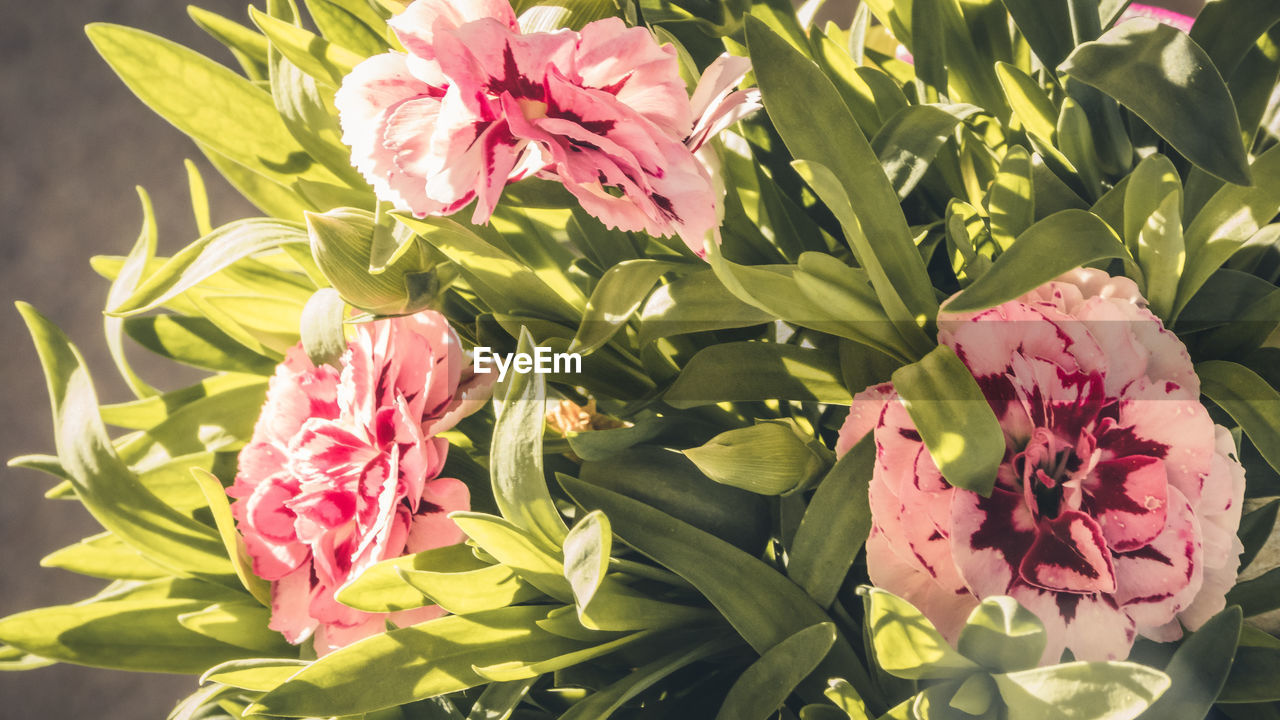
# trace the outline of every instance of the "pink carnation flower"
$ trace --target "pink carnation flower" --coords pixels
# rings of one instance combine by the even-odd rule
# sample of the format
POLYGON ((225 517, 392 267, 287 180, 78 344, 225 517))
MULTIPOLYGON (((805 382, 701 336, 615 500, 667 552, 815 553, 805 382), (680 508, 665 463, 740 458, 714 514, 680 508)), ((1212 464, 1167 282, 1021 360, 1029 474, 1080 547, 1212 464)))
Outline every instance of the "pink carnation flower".
POLYGON ((295 644, 314 634, 316 651, 321 654, 383 630, 386 617, 403 626, 444 614, 434 606, 389 615, 360 612, 336 602, 334 592, 371 565, 385 559, 461 542, 463 535, 446 513, 470 509, 468 489, 460 480, 439 477, 449 444, 437 435, 482 405, 491 387, 476 376, 445 318, 428 310, 411 316, 358 325, 339 372, 330 366, 315 367, 299 346, 292 348, 270 382, 267 399, 250 442, 240 454, 238 475, 228 494, 239 500, 231 506, 257 575, 272 582, 272 627, 295 644))
POLYGON ((990 497, 953 487, 942 478, 891 384, 876 386, 858 395, 841 434, 837 452, 844 452, 869 431, 874 433, 876 462, 870 488, 873 528, 866 547, 871 582, 912 601, 953 641, 979 598, 1009 594, 1041 618, 1050 638, 1042 663, 1057 662, 1065 646, 1083 660, 1124 659, 1138 634, 1163 642, 1180 638, 1183 625, 1194 630, 1225 606, 1224 595, 1234 585, 1242 545, 1236 536, 1243 502, 1244 474, 1228 431, 1214 424, 1199 400, 1199 383, 1183 344, 1146 309, 1134 283, 1094 270, 1076 270, 1016 300, 977 313, 940 313, 939 341, 954 350, 976 378, 1005 432, 1006 452, 990 497))
POLYGON ((586 210, 610 226, 662 236, 678 234, 697 251, 719 225, 719 193, 710 172, 694 153, 705 140, 758 107, 753 94, 731 92, 750 67, 746 59, 725 57, 711 65, 691 100, 679 75, 677 55, 671 46, 660 46, 645 28, 629 28, 616 17, 590 23, 580 31, 522 33, 506 0, 417 0, 389 22, 408 53, 387 53, 365 60, 346 78, 336 97, 345 142, 351 146, 353 163, 373 185, 379 198, 421 216, 451 214, 476 199, 472 222, 487 222, 506 184, 534 174, 562 182, 586 210))

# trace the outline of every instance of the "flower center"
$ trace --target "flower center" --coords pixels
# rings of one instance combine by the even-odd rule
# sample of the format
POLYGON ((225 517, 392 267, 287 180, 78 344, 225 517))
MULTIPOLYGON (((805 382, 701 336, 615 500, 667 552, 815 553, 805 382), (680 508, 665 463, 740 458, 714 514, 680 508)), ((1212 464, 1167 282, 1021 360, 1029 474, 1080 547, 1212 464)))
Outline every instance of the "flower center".
POLYGON ((1069 476, 1068 468, 1079 466, 1079 461, 1073 450, 1067 448, 1061 450, 1034 469, 1030 482, 1039 515, 1050 518, 1056 518, 1060 510, 1064 491, 1064 482, 1069 476))
MULTIPOLYGON (((1026 446, 1014 459, 1014 467, 1022 481, 1025 500, 1036 512, 1036 516, 1055 520, 1063 509, 1064 499, 1071 482, 1079 473, 1083 464, 1076 448, 1060 440, 1049 430, 1041 428, 1034 431, 1026 446)), ((1078 498, 1078 492, 1073 492, 1072 496, 1078 498)), ((1074 507, 1077 503, 1067 503, 1074 507)))

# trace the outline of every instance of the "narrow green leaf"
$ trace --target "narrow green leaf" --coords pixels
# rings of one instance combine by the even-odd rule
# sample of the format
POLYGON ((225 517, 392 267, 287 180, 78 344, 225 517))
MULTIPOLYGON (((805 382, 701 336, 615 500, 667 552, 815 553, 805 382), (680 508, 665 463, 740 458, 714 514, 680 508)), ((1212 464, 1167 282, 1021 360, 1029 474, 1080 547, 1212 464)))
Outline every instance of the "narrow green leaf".
POLYGON ((612 545, 612 533, 608 517, 598 511, 586 515, 573 526, 563 543, 563 559, 564 576, 569 582, 576 605, 580 612, 588 607, 603 582, 608 571, 612 545))
POLYGON ((373 28, 380 26, 385 29, 387 25, 372 10, 367 3, 341 3, 330 0, 307 0, 306 6, 312 18, 326 39, 353 51, 361 58, 385 52, 388 48, 386 40, 373 28), (354 12, 347 9, 352 8, 354 12))
POLYGON ((194 481, 199 487, 205 498, 227 553, 244 588, 265 608, 273 608, 270 583, 254 574, 252 560, 242 537, 237 531, 225 489, 219 479, 210 473, 199 468, 192 468, 191 473, 194 481))
MULTIPOLYGON (((615 532, 623 541, 687 580, 702 592, 757 652, 763 653, 803 628, 829 621, 825 613, 797 586, 760 561, 724 541, 684 523, 643 503, 575 479, 559 476, 560 481, 575 501, 587 508, 603 510, 612 520, 615 532)), ((823 667, 837 674, 845 673, 869 703, 880 704, 879 696, 852 648, 842 639, 838 639, 823 667)))
POLYGON ((465 534, 487 553, 516 572, 520 577, 552 597, 565 602, 572 602, 574 597, 569 583, 563 574, 563 559, 545 549, 538 538, 502 518, 479 513, 455 512, 449 516, 465 534))
POLYGON ((216 603, 200 610, 178 615, 177 620, 184 628, 227 644, 243 648, 265 656, 283 656, 296 655, 298 651, 278 633, 267 628, 272 614, 270 608, 250 599, 244 601, 216 603))
POLYGON ((470 616, 450 616, 375 636, 323 656, 260 699, 246 714, 254 712, 292 717, 346 715, 363 713, 469 688, 487 682, 472 669, 515 659, 531 662, 557 657, 582 648, 582 644, 543 631, 534 623, 546 615, 546 606, 515 606, 470 616))
POLYGON ((1040 85, 1022 70, 1008 63, 998 62, 995 67, 997 76, 1015 116, 1028 132, 1045 141, 1051 141, 1056 133, 1056 122, 1057 112, 1051 100, 1040 85))
POLYGON ((1164 670, 1171 682, 1169 689, 1141 716, 1150 720, 1203 720, 1208 714, 1228 678, 1240 636, 1242 617, 1240 608, 1232 606, 1217 614, 1182 642, 1164 670))
POLYGON ((626 323, 648 295, 662 274, 685 267, 679 264, 648 259, 638 259, 623 262, 608 269, 596 285, 587 304, 578 330, 569 348, 569 352, 590 353, 607 343, 626 323))
POLYGON ((467 716, 467 720, 507 720, 521 702, 537 678, 489 684, 477 699, 467 716))
POLYGON ((713 269, 707 269, 688 274, 658 288, 651 294, 640 312, 640 325, 638 343, 642 346, 659 338, 691 333, 752 326, 773 321, 774 315, 736 298, 717 278, 713 269))
MULTIPOLYGON (((542 438, 545 412, 545 379, 542 374, 516 374, 510 381, 494 425, 493 442, 490 452, 490 467, 494 498, 502 515, 519 527, 531 533, 552 547, 560 547, 568 531, 551 498, 543 472, 542 438)), ((517 352, 533 353, 534 341, 527 329, 521 329, 517 352)))
POLYGON ((1055 68, 1067 57, 1074 47, 1071 35, 1065 30, 1071 25, 1067 0, 1001 0, 1019 30, 1026 39, 1031 49, 1046 68, 1055 68))
POLYGON ((1131 110, 1189 160, 1203 169, 1231 183, 1250 185, 1250 173, 1234 103, 1223 79, 1208 56, 1192 39, 1175 28, 1144 18, 1137 18, 1114 27, 1097 40, 1078 46, 1060 67, 1061 71, 1103 92, 1131 110))
MULTIPOLYGON (((505 565, 490 565, 473 570, 452 572, 401 568, 398 572, 403 581, 416 591, 448 612, 459 615, 467 615, 495 610, 544 597, 543 593, 534 586, 526 582, 513 570, 505 565)), ((387 603, 387 599, 380 597, 379 602, 387 603)), ((367 601, 363 605, 370 606, 375 602, 367 601)))
POLYGON ((1259 576, 1236 584, 1228 593, 1226 599, 1228 604, 1239 605, 1247 618, 1280 609, 1280 568, 1273 568, 1259 576))
POLYGON ((1280 473, 1280 393, 1255 372, 1242 365, 1226 361, 1207 361, 1196 365, 1196 373, 1201 381, 1201 392, 1230 415, 1239 425, 1271 467, 1280 473))
POLYGON ((185 628, 176 620, 178 615, 203 609, 207 603, 202 600, 160 597, 47 607, 12 615, 0 621, 0 640, 38 656, 67 663, 133 671, 196 674, 216 664, 248 655, 247 650, 222 643, 185 628))
POLYGON ((147 32, 117 25, 94 23, 85 30, 95 48, 132 91, 148 106, 194 140, 270 179, 288 186, 298 177, 333 183, 336 179, 333 174, 310 158, 288 132, 273 104, 270 95, 228 69, 186 48, 147 32))
POLYGON ((275 249, 286 243, 307 243, 306 236, 297 224, 259 218, 236 221, 223 226, 186 247, 143 281, 131 296, 108 311, 112 314, 123 315, 140 313, 156 307, 238 261, 264 251, 275 249))
POLYGON ((307 230, 314 259, 320 270, 345 301, 356 307, 378 315, 404 315, 422 310, 435 300, 441 289, 433 263, 425 250, 412 240, 398 258, 376 274, 370 272, 377 233, 387 232, 386 228, 376 224, 373 214, 362 210, 341 208, 321 214, 306 214, 307 230))
POLYGON ((991 237, 1002 250, 1007 250, 1018 236, 1031 227, 1035 219, 1034 170, 1031 157, 1025 148, 1015 145, 1010 148, 1001 162, 997 176, 991 187, 987 200, 991 237))
POLYGON ((774 343, 750 342, 735 342, 709 346, 693 357, 664 396, 664 400, 673 407, 686 408, 725 402, 772 399, 805 400, 847 405, 851 398, 841 379, 838 359, 818 350, 774 343))
POLYGON ((510 682, 533 678, 592 660, 626 646, 653 637, 653 631, 635 633, 610 641, 549 658, 531 661, 509 661, 474 667, 476 673, 488 680, 496 682, 510 682))
POLYGON ((1235 657, 1225 684, 1217 698, 1218 703, 1247 703, 1280 701, 1280 685, 1275 680, 1275 669, 1280 661, 1280 639, 1246 624, 1242 629, 1239 645, 1235 650, 1235 657))
POLYGON ((903 108, 890 118, 873 137, 871 144, 900 199, 906 198, 923 178, 938 152, 963 121, 982 111, 977 106, 966 104, 948 105, 914 105, 903 108))
POLYGON ((381 561, 363 570, 359 575, 342 586, 334 596, 341 603, 366 612, 387 613, 418 608, 430 603, 421 592, 408 582, 403 575, 423 571, 442 574, 461 574, 493 567, 477 558, 471 548, 460 543, 381 561))
POLYGON ((1276 524, 1277 514, 1280 509, 1280 498, 1269 502, 1259 508, 1247 513, 1241 518, 1238 534, 1244 547, 1239 559, 1241 571, 1247 569, 1252 561, 1271 536, 1276 524))
POLYGON ((859 442, 835 464, 819 485, 808 505, 791 545, 787 570, 789 577, 800 586, 823 608, 831 604, 871 529, 871 519, 868 492, 875 456, 874 442, 869 435, 859 442))
POLYGON ((179 315, 162 314, 139 317, 119 318, 106 317, 123 323, 124 332, 137 343, 157 354, 187 365, 220 372, 245 373, 260 375, 272 375, 277 362, 244 346, 220 330, 215 324, 204 318, 179 315))
POLYGON ((1108 258, 1123 258, 1132 260, 1116 233, 1095 215, 1083 210, 1064 210, 1036 223, 1020 236, 1012 247, 998 257, 990 270, 947 304, 945 310, 951 312, 968 312, 987 308, 1015 298, 1075 268, 1108 258))
POLYGON ((108 532, 92 536, 45 556, 40 562, 41 567, 54 567, 85 575, 107 579, 128 579, 149 580, 167 576, 171 573, 164 568, 149 561, 133 548, 108 532))
POLYGON ((97 397, 81 356, 60 330, 28 305, 20 303, 18 307, 33 337, 46 376, 53 413, 58 457, 82 503, 104 527, 157 563, 184 573, 224 578, 232 571, 216 532, 167 507, 138 481, 136 476, 113 450, 98 412, 97 397))
MULTIPOLYGON (((137 188, 143 211, 143 225, 137 241, 124 261, 108 292, 106 306, 111 307, 121 302, 134 292, 149 262, 155 257, 157 241, 157 228, 152 203, 144 188, 137 188)), ((124 349, 122 338, 123 320, 104 314, 104 333, 108 349, 119 372, 136 397, 141 398, 158 395, 159 391, 141 379, 131 367, 124 349)))
POLYGON ((1257 158, 1250 169, 1254 182, 1252 188, 1229 184, 1217 191, 1194 218, 1185 232, 1187 256, 1186 269, 1179 282, 1178 298, 1174 313, 1175 318, 1213 273, 1262 228, 1270 223, 1280 210, 1280 147, 1272 147, 1257 158))
POLYGON ((1005 441, 1003 432, 985 397, 968 369, 949 347, 940 346, 919 362, 901 368, 893 373, 893 383, 934 462, 943 476, 950 484, 987 496, 993 488, 997 470, 1005 455, 1005 441))
POLYGON ((248 27, 217 14, 195 6, 188 6, 187 11, 193 22, 213 38, 228 48, 250 80, 261 81, 267 78, 268 43, 266 38, 248 27))
POLYGON ((870 144, 860 132, 854 131, 856 124, 834 87, 818 68, 755 17, 746 18, 747 38, 766 111, 795 159, 827 166, 843 189, 865 235, 876 238, 876 253, 913 316, 931 317, 936 304, 922 258, 917 252, 895 191, 870 144), (833 128, 845 141, 833 145, 830 140, 833 128))
POLYGON ((1223 77, 1230 79, 1256 38, 1280 21, 1280 6, 1270 0, 1216 0, 1208 3, 1198 15, 1190 33, 1190 38, 1201 46, 1223 77))
POLYGON ((1182 192, 1180 187, 1166 195, 1147 219, 1139 232, 1137 261, 1146 282, 1145 294, 1151 311, 1158 317, 1170 322, 1176 301, 1178 280, 1181 276, 1186 258, 1185 246, 1181 223, 1182 192))
POLYGON ((716 720, 768 720, 806 676, 815 670, 835 642, 837 634, 833 623, 825 622, 801 630, 783 640, 767 651, 741 674, 731 687, 716 716, 716 720))
POLYGON ((307 661, 272 658, 255 658, 229 661, 208 669, 200 678, 200 684, 216 683, 257 692, 267 692, 274 689, 309 663, 307 661))

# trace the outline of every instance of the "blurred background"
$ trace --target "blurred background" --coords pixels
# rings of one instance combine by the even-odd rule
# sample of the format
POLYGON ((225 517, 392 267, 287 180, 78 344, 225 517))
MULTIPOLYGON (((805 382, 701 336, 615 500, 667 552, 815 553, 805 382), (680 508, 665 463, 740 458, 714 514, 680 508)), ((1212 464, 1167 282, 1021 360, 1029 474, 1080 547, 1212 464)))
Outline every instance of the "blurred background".
MULTIPOLYGON (((137 237, 142 216, 133 186, 145 186, 156 205, 161 255, 170 254, 196 238, 182 158, 197 159, 207 182, 215 225, 257 213, 205 163, 192 143, 136 100, 95 54, 81 29, 88 22, 107 21, 146 29, 230 64, 229 54, 190 23, 184 3, 173 0, 108 0, 49 3, 0 0, 0 288, 4 302, 0 307, 0 377, 9 379, 0 400, 0 458, 54 451, 48 402, 37 358, 12 302, 25 299, 65 330, 86 356, 103 402, 130 398, 114 369, 103 340, 101 314, 108 285, 88 267, 91 254, 125 254, 137 237)), ((78 503, 43 499, 53 480, 33 471, 0 468, 0 617, 34 607, 73 602, 95 593, 104 582, 37 565, 42 556, 100 530, 78 503)), ((0 716, 11 718, 89 718, 109 720, 164 718, 177 700, 195 690, 194 677, 149 675, 57 665, 23 673, 0 673, 0 716)), ((163 388, 175 388, 182 379, 171 365, 148 363, 145 353, 134 353, 135 367, 146 380, 163 388)), ((245 0, 199 0, 199 6, 244 22, 245 0)), ((851 0, 831 0, 824 16, 839 20, 850 16, 851 0)), ((1193 15, 1202 0, 1166 0, 1154 3, 1193 15)))

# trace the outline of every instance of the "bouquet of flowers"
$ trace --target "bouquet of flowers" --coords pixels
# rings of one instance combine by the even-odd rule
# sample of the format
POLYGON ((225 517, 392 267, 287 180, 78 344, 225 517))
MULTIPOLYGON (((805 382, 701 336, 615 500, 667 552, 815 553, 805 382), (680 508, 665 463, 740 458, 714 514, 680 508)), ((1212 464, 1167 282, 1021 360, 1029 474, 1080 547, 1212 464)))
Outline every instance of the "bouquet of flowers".
POLYGON ((144 231, 127 255, 92 258, 109 283, 105 328, 116 367, 137 399, 102 405, 75 345, 32 307, 21 305, 49 385, 57 453, 13 459, 56 479, 48 497, 79 500, 104 530, 48 557, 43 564, 108 580, 96 596, 0 619, 0 668, 20 671, 57 662, 200 677, 171 718, 867 720, 1280 718, 1280 560, 1274 528, 1280 496, 1280 2, 1213 0, 1194 21, 1120 0, 864 0, 846 24, 814 24, 823 0, 519 0, 269 0, 240 22, 192 7, 191 19, 231 51, 237 70, 138 29, 93 24, 88 38, 135 95, 184 133, 263 215, 211 228, 202 178, 190 175, 199 238, 171 257, 157 257, 153 209, 143 193, 144 231), (125 341, 210 374, 192 386, 162 391, 138 376, 125 341))

